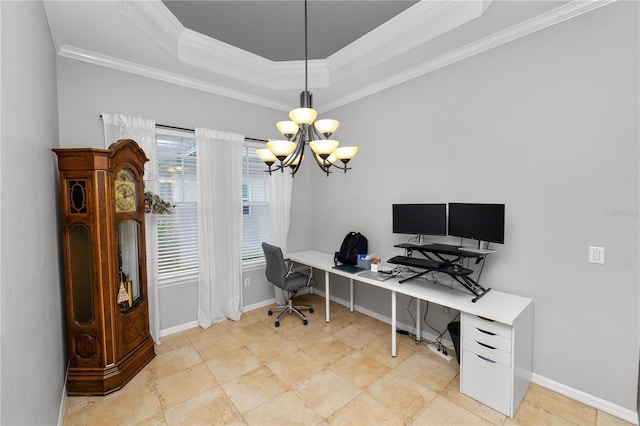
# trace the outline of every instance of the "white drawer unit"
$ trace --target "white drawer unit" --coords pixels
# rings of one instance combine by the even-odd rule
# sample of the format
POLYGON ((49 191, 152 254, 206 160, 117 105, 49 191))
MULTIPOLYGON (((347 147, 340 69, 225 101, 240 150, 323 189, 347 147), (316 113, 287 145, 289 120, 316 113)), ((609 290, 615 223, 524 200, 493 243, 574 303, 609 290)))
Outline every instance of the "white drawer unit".
POLYGON ((472 314, 463 312, 461 322, 461 353, 460 386, 461 392, 508 416, 513 417, 522 400, 531 380, 532 352, 533 303, 531 303, 515 318, 512 324, 507 324, 472 314))

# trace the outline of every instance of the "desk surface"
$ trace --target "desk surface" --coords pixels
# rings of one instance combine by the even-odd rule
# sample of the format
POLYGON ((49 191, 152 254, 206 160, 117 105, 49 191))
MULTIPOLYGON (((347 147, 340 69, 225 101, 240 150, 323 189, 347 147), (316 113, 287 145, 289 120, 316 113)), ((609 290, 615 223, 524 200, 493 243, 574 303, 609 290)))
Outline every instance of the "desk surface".
POLYGON ((472 302, 473 295, 462 288, 457 288, 455 284, 453 288, 426 282, 406 282, 401 284, 394 278, 384 281, 379 281, 354 274, 334 269, 333 254, 312 250, 289 253, 287 257, 296 262, 311 266, 318 269, 402 294, 436 303, 443 306, 447 306, 460 311, 480 316, 513 326, 516 319, 532 301, 532 299, 498 291, 492 290, 476 302, 472 302))

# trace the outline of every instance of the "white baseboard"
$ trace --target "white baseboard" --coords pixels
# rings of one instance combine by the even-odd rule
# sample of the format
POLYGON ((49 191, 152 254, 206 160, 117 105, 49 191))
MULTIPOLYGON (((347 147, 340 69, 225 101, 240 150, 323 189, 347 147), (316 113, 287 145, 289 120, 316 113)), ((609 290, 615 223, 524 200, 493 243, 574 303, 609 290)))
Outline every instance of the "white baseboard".
POLYGON ((67 381, 68 371, 70 366, 70 362, 68 360, 67 365, 65 372, 61 400, 59 411, 59 416, 57 425, 62 426, 64 423, 64 419, 66 412, 67 389, 67 381))
POLYGON ((195 321, 183 324, 173 327, 165 329, 160 330, 160 334, 159 337, 163 337, 193 328, 199 326, 198 322, 196 321, 195 321))
POLYGON ((532 377, 532 382, 546 388, 597 409, 617 417, 633 424, 638 425, 639 420, 638 413, 592 395, 539 375, 533 372, 532 377))

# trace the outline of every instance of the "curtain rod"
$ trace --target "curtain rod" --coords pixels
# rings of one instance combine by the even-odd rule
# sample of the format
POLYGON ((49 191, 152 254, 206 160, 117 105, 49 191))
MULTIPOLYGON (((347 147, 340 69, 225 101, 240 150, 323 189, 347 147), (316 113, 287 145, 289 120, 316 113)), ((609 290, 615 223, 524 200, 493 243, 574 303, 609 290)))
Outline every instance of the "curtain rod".
MULTIPOLYGON (((195 129, 192 129, 180 127, 161 124, 156 123, 156 127, 160 127, 173 130, 177 130, 195 133, 195 129)), ((267 140, 249 137, 245 137, 245 140, 253 141, 258 142, 268 142, 267 140)), ((102 119, 102 115, 99 115, 99 118, 102 119)))

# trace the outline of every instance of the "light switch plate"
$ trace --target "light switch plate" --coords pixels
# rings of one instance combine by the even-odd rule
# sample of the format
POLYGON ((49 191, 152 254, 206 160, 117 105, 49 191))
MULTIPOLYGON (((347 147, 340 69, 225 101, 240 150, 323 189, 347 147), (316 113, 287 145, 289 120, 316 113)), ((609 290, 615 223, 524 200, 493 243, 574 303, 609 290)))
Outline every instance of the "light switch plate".
POLYGON ((604 264, 605 248, 603 247, 595 247, 591 246, 590 248, 589 246, 589 262, 592 263, 600 264, 604 264))

